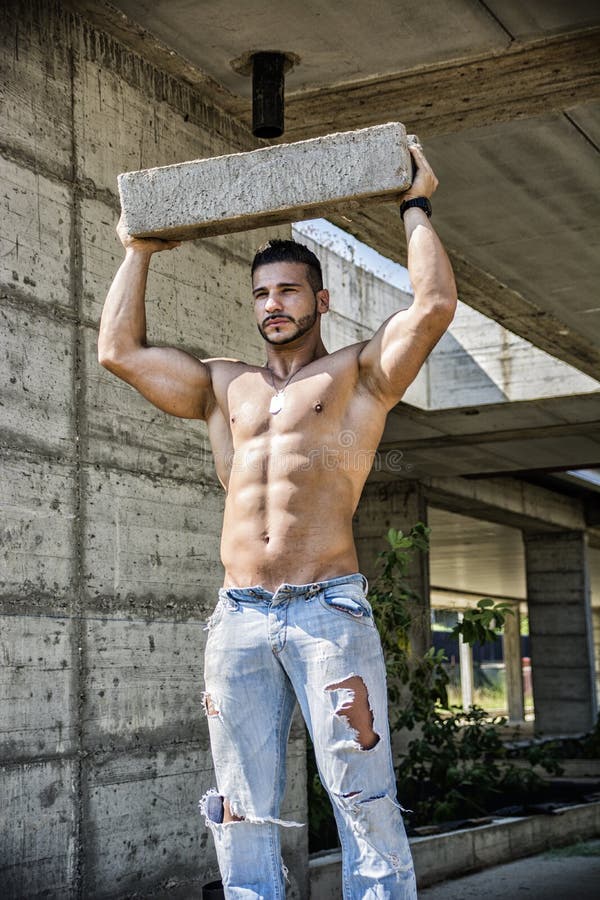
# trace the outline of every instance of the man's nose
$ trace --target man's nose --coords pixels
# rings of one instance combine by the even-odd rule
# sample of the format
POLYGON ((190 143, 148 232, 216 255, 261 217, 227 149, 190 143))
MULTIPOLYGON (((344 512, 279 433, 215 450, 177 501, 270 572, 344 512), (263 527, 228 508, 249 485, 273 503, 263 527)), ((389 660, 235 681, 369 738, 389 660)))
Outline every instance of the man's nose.
POLYGON ((279 297, 277 293, 271 293, 268 297, 265 303, 265 311, 270 312, 282 309, 282 305, 279 297))

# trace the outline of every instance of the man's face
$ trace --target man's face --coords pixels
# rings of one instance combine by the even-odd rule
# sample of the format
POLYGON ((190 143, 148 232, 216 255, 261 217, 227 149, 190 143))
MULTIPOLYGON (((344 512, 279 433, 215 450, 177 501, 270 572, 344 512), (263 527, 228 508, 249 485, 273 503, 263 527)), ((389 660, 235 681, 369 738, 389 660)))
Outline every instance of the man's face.
POLYGON ((328 310, 328 292, 324 290, 315 293, 309 281, 307 267, 304 263, 290 262, 264 264, 256 269, 253 276, 253 291, 255 311, 258 329, 265 340, 274 345, 281 345, 290 343, 301 337, 317 325, 318 316, 328 310))

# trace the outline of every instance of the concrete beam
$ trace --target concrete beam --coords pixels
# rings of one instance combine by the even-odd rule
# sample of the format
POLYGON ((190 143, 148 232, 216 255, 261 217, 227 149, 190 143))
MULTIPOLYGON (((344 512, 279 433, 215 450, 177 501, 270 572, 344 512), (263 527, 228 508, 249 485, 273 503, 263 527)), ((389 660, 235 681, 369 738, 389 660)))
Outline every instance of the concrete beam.
POLYGON ((444 60, 432 66, 427 66, 347 85, 327 86, 289 96, 286 105, 286 135, 291 136, 318 134, 324 130, 344 126, 362 127, 400 114, 409 127, 417 129, 421 137, 458 132, 468 128, 535 116, 573 105, 573 97, 580 103, 600 97, 600 75, 597 62, 600 27, 523 42, 516 42, 499 54, 495 50, 466 61, 449 62, 444 60))
POLYGON ((190 161, 176 165, 120 174, 117 180, 128 233, 139 237, 189 239, 241 231, 356 209, 363 205, 396 200, 411 185, 411 160, 405 128, 400 122, 388 124, 296 143, 262 148, 251 152, 190 161))
POLYGON ((530 531, 547 532, 565 530, 586 531, 582 503, 577 499, 555 493, 545 488, 504 477, 495 479, 439 478, 434 477, 422 480, 428 504, 448 510, 530 531))

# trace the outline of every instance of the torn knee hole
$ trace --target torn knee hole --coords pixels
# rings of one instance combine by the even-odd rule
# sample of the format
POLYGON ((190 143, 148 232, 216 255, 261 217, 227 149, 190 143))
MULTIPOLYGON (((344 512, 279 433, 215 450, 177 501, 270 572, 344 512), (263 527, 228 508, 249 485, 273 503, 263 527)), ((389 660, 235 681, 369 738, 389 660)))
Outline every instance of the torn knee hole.
POLYGON ((245 817, 237 814, 232 811, 231 805, 229 800, 221 795, 215 789, 210 789, 201 799, 199 805, 206 817, 207 824, 218 825, 234 822, 244 821, 245 817))
POLYGON ((219 716, 220 713, 212 698, 210 694, 205 692, 203 698, 205 712, 208 717, 219 716))
POLYGON ((335 714, 346 719, 350 727, 356 735, 356 738, 362 750, 369 750, 375 747, 380 740, 379 735, 373 730, 373 713, 370 707, 367 689, 363 679, 356 675, 352 675, 341 681, 326 686, 324 690, 328 692, 340 690, 348 690, 352 695, 337 708, 335 714))
POLYGON ((232 822, 244 821, 246 817, 237 815, 232 812, 230 803, 228 799, 224 797, 223 804, 223 823, 232 822))

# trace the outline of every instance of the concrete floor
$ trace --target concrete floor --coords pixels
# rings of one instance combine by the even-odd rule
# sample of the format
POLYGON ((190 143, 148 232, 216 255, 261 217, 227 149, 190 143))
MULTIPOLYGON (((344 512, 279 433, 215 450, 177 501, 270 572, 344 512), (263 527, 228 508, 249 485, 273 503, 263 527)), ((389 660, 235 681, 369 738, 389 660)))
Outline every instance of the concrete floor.
POLYGON ((484 871, 446 882, 419 891, 419 900, 510 900, 590 900, 597 900, 600 896, 600 839, 575 845, 488 869, 484 871))

